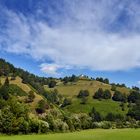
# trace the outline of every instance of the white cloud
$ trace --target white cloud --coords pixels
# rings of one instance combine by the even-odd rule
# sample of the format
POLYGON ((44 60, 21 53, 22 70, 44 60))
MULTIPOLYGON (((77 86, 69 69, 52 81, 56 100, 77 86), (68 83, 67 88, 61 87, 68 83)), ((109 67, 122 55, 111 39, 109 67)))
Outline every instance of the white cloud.
MULTIPOLYGON (((91 0, 85 1, 84 0, 77 5, 76 1, 69 2, 65 0, 65 6, 60 8, 64 15, 57 15, 53 10, 55 9, 50 9, 49 16, 55 24, 53 26, 49 26, 48 21, 36 20, 32 17, 26 17, 21 14, 17 14, 9 10, 5 10, 5 14, 8 21, 6 30, 4 30, 6 35, 0 37, 0 43, 3 44, 3 50, 19 54, 26 54, 31 56, 37 60, 45 60, 49 59, 54 62, 51 64, 43 64, 40 66, 42 71, 53 74, 56 74, 58 69, 63 68, 67 68, 67 66, 73 67, 94 69, 95 70, 109 70, 107 71, 126 70, 131 69, 136 67, 140 67, 140 34, 136 30, 140 25, 139 18, 139 14, 137 11, 133 11, 137 5, 131 4, 130 3, 126 9, 126 4, 127 0, 120 2, 117 0, 114 1, 110 0, 107 2, 103 0, 94 4, 91 0), (125 9, 132 19, 121 31, 113 31, 108 29, 110 26, 115 24, 117 19, 120 15, 124 9, 125 9), (127 27, 131 27, 129 31, 127 27)), ((42 10, 41 14, 45 14, 42 10)))
POLYGON ((46 64, 44 63, 40 65, 41 71, 47 74, 51 74, 56 75, 57 74, 57 70, 62 67, 56 64, 46 64))
POLYGON ((59 76, 63 73, 62 72, 58 72, 58 70, 63 69, 67 69, 68 70, 72 68, 71 66, 67 66, 67 65, 64 66, 53 63, 50 64, 46 63, 42 63, 40 66, 41 71, 47 74, 52 75, 59 76))

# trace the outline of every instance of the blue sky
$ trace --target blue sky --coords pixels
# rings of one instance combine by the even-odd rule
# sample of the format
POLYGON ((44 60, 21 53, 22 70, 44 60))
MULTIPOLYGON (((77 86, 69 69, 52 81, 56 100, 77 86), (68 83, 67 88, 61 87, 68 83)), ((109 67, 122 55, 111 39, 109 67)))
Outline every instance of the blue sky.
POLYGON ((140 86, 140 73, 139 75, 140 67, 140 9, 139 11, 140 4, 140 0, 72 0, 7 0, 0 0, 0 57, 4 58, 18 67, 20 67, 38 75, 59 77, 74 74, 78 75, 83 74, 94 77, 100 76, 109 78, 111 82, 125 83, 129 86, 135 85, 140 86))

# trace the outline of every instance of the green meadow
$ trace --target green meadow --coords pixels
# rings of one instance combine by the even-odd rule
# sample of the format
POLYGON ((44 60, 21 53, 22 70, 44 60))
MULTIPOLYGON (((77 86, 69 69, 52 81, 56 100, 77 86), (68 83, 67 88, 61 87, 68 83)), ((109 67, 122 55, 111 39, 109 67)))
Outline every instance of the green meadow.
POLYGON ((96 129, 94 130, 89 130, 77 132, 69 133, 60 133, 44 135, 26 135, 8 136, 0 136, 0 140, 139 140, 140 138, 140 129, 114 129, 106 130, 96 129))

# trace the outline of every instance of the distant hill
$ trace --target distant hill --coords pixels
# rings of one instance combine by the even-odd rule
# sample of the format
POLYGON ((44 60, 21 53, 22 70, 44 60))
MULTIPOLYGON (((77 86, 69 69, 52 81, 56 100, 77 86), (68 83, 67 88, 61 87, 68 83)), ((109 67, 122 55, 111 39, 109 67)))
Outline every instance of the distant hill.
MULTIPOLYGON (((66 84, 65 84, 61 81, 56 81, 59 83, 53 88, 49 88, 48 86, 44 86, 47 91, 50 91, 56 89, 58 90, 58 93, 71 100, 72 102, 72 104, 64 108, 64 110, 76 113, 82 112, 84 113, 88 113, 94 106, 97 110, 97 111, 101 112, 101 114, 105 115, 110 112, 115 113, 117 114, 118 112, 124 115, 125 114, 126 114, 128 110, 127 105, 125 105, 125 111, 122 111, 121 107, 119 102, 115 102, 111 100, 104 100, 98 101, 100 100, 93 99, 93 96, 98 89, 101 88, 104 90, 109 89, 113 96, 114 92, 114 91, 111 90, 112 86, 113 85, 103 83, 95 80, 88 79, 88 78, 84 76, 84 78, 80 76, 80 78, 78 81, 74 82, 69 82, 66 84), (81 99, 78 99, 77 96, 80 91, 81 90, 87 90, 89 91, 89 95, 87 103, 84 105, 81 104, 81 99)), ((116 90, 120 91, 120 92, 125 94, 128 95, 132 89, 130 89, 126 87, 116 87, 116 90)))

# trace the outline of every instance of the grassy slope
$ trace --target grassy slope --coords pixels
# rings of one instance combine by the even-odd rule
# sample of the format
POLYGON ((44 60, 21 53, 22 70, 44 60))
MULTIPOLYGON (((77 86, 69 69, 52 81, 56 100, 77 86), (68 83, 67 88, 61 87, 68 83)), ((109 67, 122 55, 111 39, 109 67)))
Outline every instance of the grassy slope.
POLYGON ((83 113, 89 113, 92 109, 93 107, 104 116, 105 116, 109 113, 111 112, 115 114, 119 114, 118 113, 123 115, 127 113, 128 109, 126 104, 125 107, 125 111, 122 111, 121 106, 120 108, 120 104, 119 102, 115 102, 111 100, 101 100, 101 101, 90 98, 85 105, 79 103, 82 102, 78 99, 73 99, 72 103, 73 101, 72 105, 70 105, 64 108, 64 110, 71 112, 78 113, 82 112, 83 113))
MULTIPOLYGON (((92 95, 100 88, 105 89, 103 90, 107 89, 111 90, 111 85, 105 84, 97 81, 83 80, 79 80, 78 82, 74 83, 70 83, 66 85, 65 85, 61 83, 55 87, 59 92, 61 94, 65 96, 72 97, 77 95, 81 89, 85 90, 85 89, 89 90, 90 94, 90 96, 94 96, 92 95)), ((121 88, 119 87, 116 89, 124 93, 128 94, 130 90, 127 88, 121 88)), ((45 86, 46 90, 51 90, 46 86, 45 86)))
MULTIPOLYGON (((126 111, 122 111, 119 102, 115 102, 111 100, 103 100, 101 101, 93 99, 92 97, 94 94, 99 88, 108 89, 110 90, 113 95, 113 91, 111 91, 111 85, 105 84, 97 81, 83 80, 79 80, 78 82, 74 83, 70 83, 66 85, 62 84, 61 82, 55 87, 59 92, 60 94, 64 95, 64 96, 72 99, 72 105, 68 106, 65 108, 63 109, 70 112, 79 113, 79 112, 88 113, 91 111, 92 107, 93 107, 103 115, 105 115, 110 112, 115 113, 126 114, 128 109, 127 108, 127 104, 125 110, 126 111), (86 105, 84 105, 80 104, 81 101, 76 97, 81 89, 85 89, 89 90, 90 94, 90 97, 88 97, 88 100, 86 105)), ((128 94, 130 90, 131 89, 126 88, 122 87, 124 88, 117 87, 117 90, 121 91, 123 93, 128 94)), ((52 90, 54 89, 50 89, 46 86, 45 85, 46 90, 52 90)))
POLYGON ((94 130, 88 130, 79 132, 69 133, 56 134, 40 135, 34 135, 18 136, 0 136, 0 140, 25 140, 23 139, 30 140, 139 140, 140 136, 140 129, 134 130, 136 129, 117 129, 103 130, 98 129, 94 130))
MULTIPOLYGON (((16 80, 10 80, 10 79, 9 77, 10 84, 14 84, 18 86, 24 91, 27 93, 30 93, 28 92, 32 90, 32 89, 29 85, 25 84, 22 83, 22 79, 20 77, 16 77, 16 80)), ((34 109, 38 102, 42 99, 43 99, 43 97, 39 95, 35 92, 34 91, 35 97, 34 101, 30 104, 31 109, 34 109)), ((2 83, 3 84, 5 80, 5 77, 2 77, 0 78, 2 83)))

